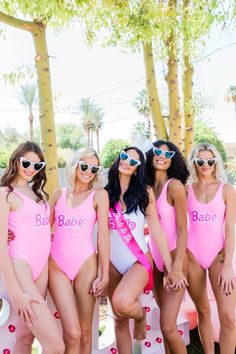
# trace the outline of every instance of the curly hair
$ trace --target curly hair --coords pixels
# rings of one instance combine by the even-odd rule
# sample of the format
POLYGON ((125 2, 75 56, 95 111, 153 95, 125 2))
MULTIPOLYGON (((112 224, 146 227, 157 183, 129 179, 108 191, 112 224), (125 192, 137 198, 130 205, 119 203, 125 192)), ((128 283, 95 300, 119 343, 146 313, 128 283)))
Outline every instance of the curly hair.
MULTIPOLYGON (((175 153, 174 157, 171 160, 171 164, 167 171, 167 174, 169 179, 174 178, 179 180, 185 185, 187 181, 189 176, 189 172, 188 170, 186 161, 182 154, 178 148, 174 143, 168 141, 162 140, 158 140, 153 143, 153 146, 157 147, 158 148, 163 145, 165 145, 168 147, 169 151, 174 151, 175 153)), ((153 148, 150 148, 146 153, 146 176, 149 183, 152 188, 155 184, 155 169, 153 166, 153 156, 154 158, 153 148)))
MULTIPOLYGON (((148 186, 147 181, 145 175, 145 160, 144 155, 141 150, 136 147, 128 147, 123 149, 124 151, 135 150, 139 156, 141 164, 138 166, 136 171, 131 177, 128 189, 124 194, 123 198, 127 208, 126 213, 129 214, 135 211, 139 208, 144 215, 145 211, 149 203, 148 186)), ((115 205, 119 201, 121 192, 119 173, 119 169, 120 157, 118 156, 110 168, 108 172, 108 183, 105 188, 109 194, 110 206, 116 212, 115 205)))
MULTIPOLYGON (((5 171, 1 179, 0 186, 4 186, 8 188, 9 193, 13 191, 12 183, 16 181, 18 174, 18 164, 20 157, 24 157, 27 152, 33 152, 39 157, 40 161, 45 161, 43 153, 40 147, 35 143, 31 141, 26 141, 18 146, 12 154, 10 158, 8 166, 5 171)), ((31 183, 31 187, 33 191, 37 197, 36 202, 38 203, 47 200, 49 196, 44 190, 45 184, 46 186, 47 179, 45 171, 45 167, 36 174, 34 176, 30 182, 31 183)))

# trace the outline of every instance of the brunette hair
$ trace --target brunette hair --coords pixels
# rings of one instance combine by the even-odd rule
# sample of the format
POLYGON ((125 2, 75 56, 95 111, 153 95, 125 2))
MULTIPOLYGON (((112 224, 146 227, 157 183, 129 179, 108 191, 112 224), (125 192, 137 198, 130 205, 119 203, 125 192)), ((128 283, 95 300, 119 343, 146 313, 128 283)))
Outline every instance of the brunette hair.
MULTIPOLYGON (((12 183, 17 179, 18 173, 18 165, 20 158, 24 156, 27 152, 33 152, 38 155, 40 161, 45 161, 43 153, 40 147, 35 143, 31 141, 26 141, 18 146, 12 154, 9 160, 9 163, 1 179, 1 186, 7 187, 10 194, 13 190, 12 183)), ((47 181, 45 170, 45 167, 36 173, 30 182, 31 183, 31 187, 33 191, 37 197, 36 202, 40 202, 44 201, 48 199, 48 194, 44 190, 45 185, 47 181)))

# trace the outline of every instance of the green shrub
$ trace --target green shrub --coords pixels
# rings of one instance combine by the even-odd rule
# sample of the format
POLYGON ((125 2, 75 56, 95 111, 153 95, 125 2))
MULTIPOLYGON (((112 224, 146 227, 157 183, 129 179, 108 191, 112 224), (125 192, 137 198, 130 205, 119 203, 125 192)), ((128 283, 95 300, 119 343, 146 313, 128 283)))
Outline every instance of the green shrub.
POLYGON ((201 120, 196 120, 195 127, 195 131, 194 140, 196 144, 203 142, 207 142, 213 144, 219 152, 224 162, 227 160, 226 155, 226 153, 222 142, 219 138, 217 133, 215 132, 214 128, 210 127, 208 123, 201 120))
POLYGON ((104 168, 109 168, 117 157, 120 151, 124 148, 130 146, 130 144, 129 142, 122 139, 112 139, 108 141, 103 148, 101 153, 102 159, 102 163, 104 168))

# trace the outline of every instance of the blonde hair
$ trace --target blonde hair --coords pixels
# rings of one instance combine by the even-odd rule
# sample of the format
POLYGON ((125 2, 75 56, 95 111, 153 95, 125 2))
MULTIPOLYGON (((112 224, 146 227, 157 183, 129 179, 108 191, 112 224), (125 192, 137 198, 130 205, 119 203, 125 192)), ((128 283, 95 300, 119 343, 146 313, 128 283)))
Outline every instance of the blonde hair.
MULTIPOLYGON (((92 148, 88 147, 89 148, 83 148, 75 151, 71 157, 68 161, 65 168, 65 174, 68 186, 70 190, 75 191, 76 173, 78 166, 78 162, 84 158, 95 156, 98 160, 98 165, 100 165, 100 159, 96 151, 92 148)), ((101 179, 98 172, 94 177, 89 186, 91 190, 92 189, 96 189, 101 187, 101 179)))
POLYGON ((210 151, 217 160, 217 162, 214 167, 213 175, 215 178, 217 182, 225 182, 227 181, 227 177, 224 168, 222 159, 220 154, 214 145, 206 142, 204 142, 197 144, 192 150, 188 158, 188 166, 190 173, 190 175, 188 183, 192 184, 193 183, 197 183, 198 181, 198 175, 194 160, 198 157, 198 155, 201 150, 205 150, 210 151))

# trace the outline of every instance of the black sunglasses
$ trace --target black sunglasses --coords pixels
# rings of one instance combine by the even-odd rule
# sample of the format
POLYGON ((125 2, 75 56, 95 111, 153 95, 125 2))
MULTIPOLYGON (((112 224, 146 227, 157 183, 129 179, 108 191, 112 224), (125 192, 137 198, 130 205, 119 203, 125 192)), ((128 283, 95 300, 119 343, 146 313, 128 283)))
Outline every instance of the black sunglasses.
POLYGON ((201 167, 205 165, 208 165, 210 167, 214 166, 216 164, 217 160, 216 158, 205 159, 199 158, 195 158, 194 161, 199 167, 201 167))

